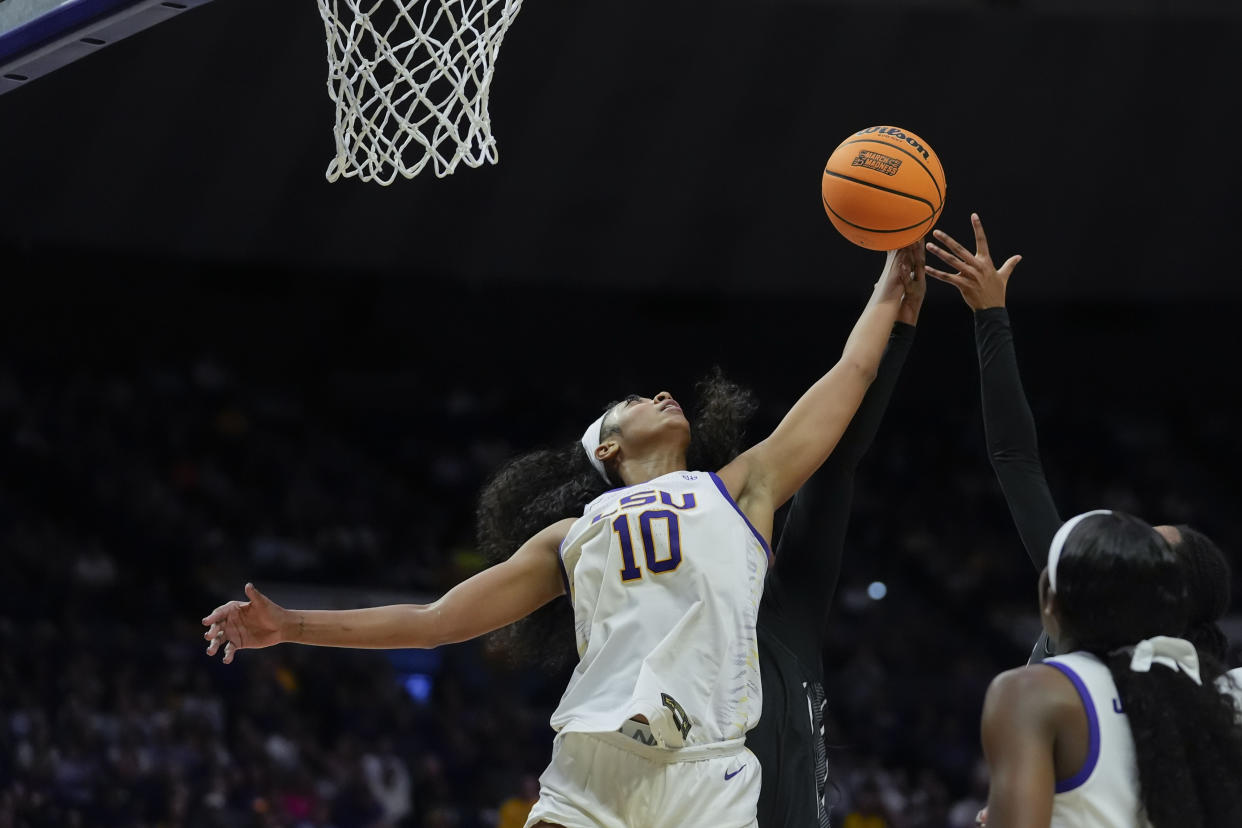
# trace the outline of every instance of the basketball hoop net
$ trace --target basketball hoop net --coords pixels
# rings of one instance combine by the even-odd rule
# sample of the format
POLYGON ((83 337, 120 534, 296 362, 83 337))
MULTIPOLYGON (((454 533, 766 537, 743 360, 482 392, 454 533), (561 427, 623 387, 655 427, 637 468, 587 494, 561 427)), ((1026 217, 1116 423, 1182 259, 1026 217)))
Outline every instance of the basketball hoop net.
POLYGON ((431 161, 436 177, 447 177, 461 162, 472 168, 497 161, 498 154, 488 115, 488 91, 503 37, 520 9, 522 0, 317 0, 326 30, 329 69, 328 92, 335 105, 336 155, 324 173, 330 182, 344 176, 389 185, 398 174, 411 179, 431 161))

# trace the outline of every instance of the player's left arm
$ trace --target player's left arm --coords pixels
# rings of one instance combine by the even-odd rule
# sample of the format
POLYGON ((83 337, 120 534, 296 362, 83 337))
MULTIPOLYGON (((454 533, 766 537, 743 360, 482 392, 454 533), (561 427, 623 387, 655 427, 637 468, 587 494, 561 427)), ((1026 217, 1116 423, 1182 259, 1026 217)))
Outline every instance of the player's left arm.
MULTIPOLYGON (((973 252, 939 229, 934 234, 943 247, 929 242, 927 249, 958 272, 950 273, 927 265, 926 274, 956 287, 974 314, 984 429, 990 460, 1022 542, 1037 572, 1046 565, 1050 541, 1062 523, 1046 479, 1039 452, 1036 425, 1020 376, 1007 306, 1007 285, 1022 256, 1011 256, 998 268, 991 256, 988 240, 978 213, 970 215, 977 248, 973 252)), ((1032 651, 1029 662, 1036 663, 1055 652, 1045 632, 1041 634, 1032 651)))
POLYGON ((510 558, 472 576, 429 605, 403 604, 344 610, 300 610, 283 608, 249 584, 245 585, 249 601, 229 601, 202 619, 209 656, 224 648, 223 663, 231 663, 237 651, 290 643, 319 646, 374 649, 431 648, 475 638, 525 617, 564 592, 558 549, 575 520, 570 517, 547 527, 524 542, 510 558))
POLYGON ((1058 674, 1049 667, 1029 666, 1002 673, 993 680, 985 697, 981 728, 982 743, 990 774, 990 786, 987 807, 987 828, 1047 828, 1051 821, 1056 775, 1054 757, 1058 709, 1065 707, 1062 697, 1064 681, 1057 682, 1058 674))
POLYGON ((719 472, 723 482, 753 523, 770 537, 772 514, 802 486, 831 453, 857 411, 869 386, 876 376, 888 335, 895 322, 910 280, 923 280, 923 250, 921 241, 892 253, 867 305, 852 330, 839 361, 798 400, 771 435, 743 453, 719 472))
POLYGON ((1036 425, 1021 381, 1007 306, 1007 285, 1022 257, 1015 254, 998 267, 991 257, 989 243, 978 213, 971 213, 976 248, 973 252, 939 229, 933 235, 944 247, 929 242, 928 250, 958 271, 953 274, 928 265, 927 274, 955 286, 974 313, 985 436, 991 463, 1027 552, 1037 571, 1046 566, 1049 543, 1062 522, 1050 492, 1039 455, 1036 425))

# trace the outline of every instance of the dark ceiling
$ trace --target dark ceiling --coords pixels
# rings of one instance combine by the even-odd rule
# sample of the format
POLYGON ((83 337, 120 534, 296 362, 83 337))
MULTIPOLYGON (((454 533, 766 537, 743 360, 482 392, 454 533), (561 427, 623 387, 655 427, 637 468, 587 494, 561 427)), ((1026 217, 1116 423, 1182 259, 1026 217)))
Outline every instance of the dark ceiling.
POLYGON ((835 145, 855 129, 886 122, 917 131, 935 147, 948 173, 948 202, 941 226, 965 235, 970 210, 980 211, 1000 253, 1023 252, 1023 289, 1040 298, 1242 295, 1236 246, 1242 171, 1237 56, 1242 27, 1236 17, 1042 14, 1011 5, 947 11, 765 2, 576 2, 527 0, 504 45, 491 95, 501 164, 437 180, 428 174, 384 188, 350 181, 328 185, 322 174, 333 151, 322 25, 313 0, 218 0, 0 98, 0 151, 8 167, 0 207, 0 252, 33 268, 67 250, 108 263, 146 261, 172 268, 206 262, 349 273, 368 271, 477 282, 583 282, 641 288, 824 291, 872 277, 880 258, 845 243, 825 220, 817 191, 821 166, 835 145))

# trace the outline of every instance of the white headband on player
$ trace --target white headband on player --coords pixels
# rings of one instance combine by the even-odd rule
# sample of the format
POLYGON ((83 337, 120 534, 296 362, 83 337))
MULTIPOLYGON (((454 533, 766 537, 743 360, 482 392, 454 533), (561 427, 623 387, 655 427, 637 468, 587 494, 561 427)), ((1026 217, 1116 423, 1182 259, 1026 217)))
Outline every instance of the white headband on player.
POLYGON ((581 443, 591 464, 606 482, 611 484, 604 463, 597 457, 595 453, 600 444, 600 434, 604 418, 608 416, 606 412, 588 426, 581 439, 581 443))
POLYGON ((1056 592, 1056 576, 1058 563, 1063 548, 1072 530, 1085 518, 1096 515, 1112 514, 1112 510, 1092 510, 1073 517, 1064 523, 1057 531, 1050 545, 1047 568, 1049 576, 1049 584, 1052 591, 1056 592))

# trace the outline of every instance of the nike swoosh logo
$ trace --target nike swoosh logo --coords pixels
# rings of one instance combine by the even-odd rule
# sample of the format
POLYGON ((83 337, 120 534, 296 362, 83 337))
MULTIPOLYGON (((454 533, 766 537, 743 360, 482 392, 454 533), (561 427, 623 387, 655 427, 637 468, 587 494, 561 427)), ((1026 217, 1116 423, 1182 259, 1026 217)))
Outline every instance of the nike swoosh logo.
POLYGON ((747 765, 744 764, 735 771, 731 773, 725 771, 724 778, 726 781, 731 779, 740 773, 747 765))

